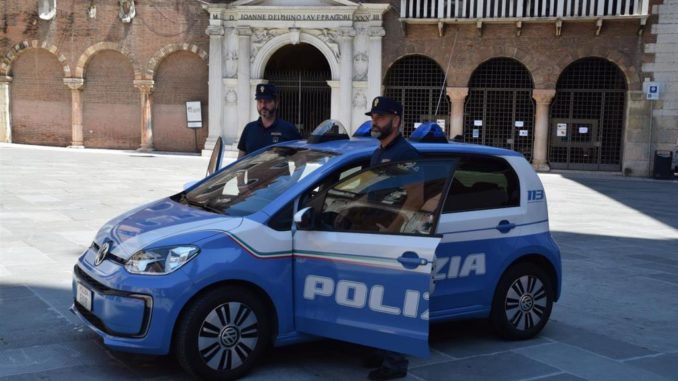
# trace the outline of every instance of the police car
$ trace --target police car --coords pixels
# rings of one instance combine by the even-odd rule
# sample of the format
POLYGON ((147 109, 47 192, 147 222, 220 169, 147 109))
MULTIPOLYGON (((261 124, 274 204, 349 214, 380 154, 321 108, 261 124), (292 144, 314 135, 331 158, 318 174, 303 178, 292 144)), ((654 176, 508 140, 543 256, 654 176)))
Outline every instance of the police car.
MULTIPOLYGON (((428 355, 429 322, 487 317, 501 337, 524 340, 538 334, 546 324, 561 287, 560 251, 549 233, 546 199, 542 183, 524 157, 514 151, 462 143, 432 142, 413 143, 422 156, 419 160, 386 163, 369 168, 369 158, 379 142, 371 138, 350 138, 338 123, 331 121, 322 124, 307 141, 284 142, 258 151, 219 169, 223 147, 219 142, 210 161, 211 175, 175 195, 131 210, 105 224, 73 268, 73 312, 112 349, 147 354, 175 353, 181 366, 193 375, 209 379, 233 379, 241 376, 260 360, 267 348, 323 337, 424 357, 428 355)), ((440 130, 430 129, 434 134, 416 132, 423 142, 440 130)))

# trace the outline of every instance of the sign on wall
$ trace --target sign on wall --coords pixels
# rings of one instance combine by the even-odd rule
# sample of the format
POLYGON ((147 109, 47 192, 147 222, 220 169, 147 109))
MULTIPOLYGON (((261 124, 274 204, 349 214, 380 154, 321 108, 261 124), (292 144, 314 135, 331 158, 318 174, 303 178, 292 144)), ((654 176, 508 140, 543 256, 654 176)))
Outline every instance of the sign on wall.
POLYGON ((649 100, 658 100, 659 98, 660 86, 658 82, 647 82, 646 85, 646 99, 649 100))
POLYGON ((187 125, 188 128, 202 128, 202 120, 201 105, 200 101, 186 101, 187 125))

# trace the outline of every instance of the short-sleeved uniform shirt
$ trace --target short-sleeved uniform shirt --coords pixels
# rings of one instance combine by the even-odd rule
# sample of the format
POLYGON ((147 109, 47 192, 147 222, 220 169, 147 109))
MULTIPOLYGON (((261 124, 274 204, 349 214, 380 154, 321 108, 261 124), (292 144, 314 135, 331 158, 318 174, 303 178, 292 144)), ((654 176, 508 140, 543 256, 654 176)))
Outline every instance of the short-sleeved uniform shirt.
POLYGON ((388 146, 384 147, 379 146, 374 152, 371 158, 370 167, 372 167, 386 162, 393 161, 414 160, 419 158, 419 153, 402 135, 398 135, 388 146))
POLYGON ((249 123, 245 126, 238 143, 238 149, 248 154, 261 148, 280 142, 292 140, 297 140, 302 138, 296 127, 290 123, 281 119, 277 118, 272 125, 267 128, 261 123, 261 117, 257 120, 249 123))

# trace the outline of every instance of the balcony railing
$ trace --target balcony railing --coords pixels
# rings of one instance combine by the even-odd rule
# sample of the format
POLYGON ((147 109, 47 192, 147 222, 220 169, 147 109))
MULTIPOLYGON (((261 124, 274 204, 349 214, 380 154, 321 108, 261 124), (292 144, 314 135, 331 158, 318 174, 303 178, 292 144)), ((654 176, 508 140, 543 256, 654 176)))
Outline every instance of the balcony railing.
POLYGON ((535 19, 552 19, 557 20, 580 19, 637 18, 647 17, 648 13, 649 0, 401 0, 400 14, 403 21, 412 21, 428 19, 451 21, 479 20, 484 21, 500 20, 515 21, 535 19))

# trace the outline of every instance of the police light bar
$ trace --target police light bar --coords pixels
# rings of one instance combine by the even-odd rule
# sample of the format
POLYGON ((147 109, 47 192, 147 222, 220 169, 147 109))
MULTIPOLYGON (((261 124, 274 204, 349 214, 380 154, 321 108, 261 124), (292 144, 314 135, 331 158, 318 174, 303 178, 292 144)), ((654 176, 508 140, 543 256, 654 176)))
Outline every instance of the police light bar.
POLYGON ((314 130, 311 134, 308 139, 308 143, 315 144, 329 141, 338 140, 346 140, 350 139, 342 123, 340 121, 329 119, 320 123, 314 130))
POLYGON ((371 119, 361 124, 355 132, 354 131, 353 137, 371 137, 371 133, 372 125, 371 119))
POLYGON ((448 143, 447 137, 444 131, 437 123, 433 122, 424 122, 418 127, 413 132, 410 136, 409 140, 417 142, 438 143, 448 143))

